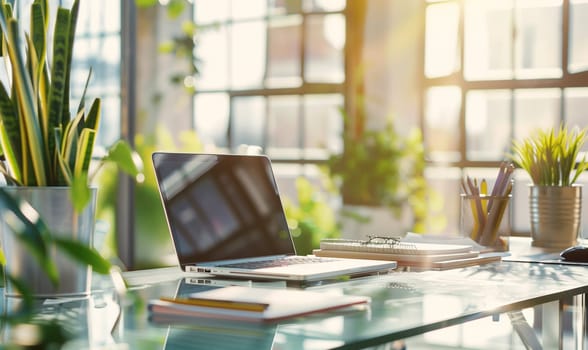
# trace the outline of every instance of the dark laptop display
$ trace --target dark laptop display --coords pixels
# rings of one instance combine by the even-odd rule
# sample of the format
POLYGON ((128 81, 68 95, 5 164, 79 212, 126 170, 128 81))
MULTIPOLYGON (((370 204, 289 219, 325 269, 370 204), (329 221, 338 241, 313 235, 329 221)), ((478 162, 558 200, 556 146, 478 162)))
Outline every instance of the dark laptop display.
POLYGON ((153 159, 158 175, 161 179, 162 199, 167 210, 167 216, 175 245, 182 267, 202 262, 256 257, 280 254, 294 255, 295 253, 270 165, 264 157, 238 157, 203 154, 173 154, 157 153, 153 159))

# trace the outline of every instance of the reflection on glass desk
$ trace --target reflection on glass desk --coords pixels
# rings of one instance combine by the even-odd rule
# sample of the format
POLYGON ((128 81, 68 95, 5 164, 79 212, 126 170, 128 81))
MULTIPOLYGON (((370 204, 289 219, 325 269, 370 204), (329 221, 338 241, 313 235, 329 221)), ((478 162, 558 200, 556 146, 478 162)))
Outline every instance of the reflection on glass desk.
MULTIPOLYGON (((145 303, 151 299, 223 284, 221 280, 210 280, 193 276, 186 280, 186 275, 176 268, 132 272, 125 274, 131 290, 119 309, 113 294, 107 289, 96 291, 82 307, 78 301, 61 304, 54 312, 85 314, 87 328, 81 323, 80 339, 70 345, 71 349, 87 348, 90 341, 95 349, 107 345, 111 348, 150 349, 245 349, 364 348, 406 339, 449 327, 484 318, 509 321, 518 339, 514 345, 494 345, 493 349, 532 348, 558 349, 567 348, 585 349, 586 331, 585 294, 588 290, 588 271, 585 267, 544 264, 503 262, 446 271, 397 272, 386 275, 366 277, 341 282, 310 285, 307 289, 337 294, 364 295, 372 298, 371 305, 364 311, 323 313, 270 325, 257 325, 197 319, 187 322, 152 322, 149 318, 145 303), (531 324, 520 311, 529 308, 538 309, 537 317, 531 324), (571 322, 569 330, 563 326, 571 322)), ((263 284, 239 281, 254 288, 263 284)), ((274 283, 271 287, 286 288, 286 284, 274 283)))

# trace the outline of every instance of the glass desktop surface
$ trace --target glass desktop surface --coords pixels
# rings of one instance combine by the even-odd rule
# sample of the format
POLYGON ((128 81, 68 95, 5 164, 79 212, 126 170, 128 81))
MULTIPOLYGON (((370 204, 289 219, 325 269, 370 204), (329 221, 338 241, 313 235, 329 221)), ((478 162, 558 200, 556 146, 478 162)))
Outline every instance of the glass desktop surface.
MULTIPOLYGON (((188 322, 155 322, 150 320, 146 305, 149 299, 176 295, 182 275, 178 272, 178 281, 168 272, 146 274, 148 283, 130 280, 131 292, 123 303, 122 314, 117 315, 109 290, 97 291, 90 298, 101 302, 88 302, 87 317, 87 338, 82 334, 79 342, 92 342, 99 345, 118 344, 140 349, 245 349, 362 348, 406 338, 484 317, 527 308, 588 292, 588 275, 586 267, 503 262, 446 271, 396 272, 386 275, 366 277, 342 282, 316 283, 306 289, 336 294, 364 295, 371 297, 371 304, 363 310, 328 312, 267 325, 213 321, 209 319, 194 319, 188 322)), ((195 290, 211 286, 194 286, 195 290)), ((277 283, 274 288, 286 288, 277 283)), ((253 283, 252 288, 264 285, 253 283)), ((68 310, 65 304, 61 309, 68 310)))

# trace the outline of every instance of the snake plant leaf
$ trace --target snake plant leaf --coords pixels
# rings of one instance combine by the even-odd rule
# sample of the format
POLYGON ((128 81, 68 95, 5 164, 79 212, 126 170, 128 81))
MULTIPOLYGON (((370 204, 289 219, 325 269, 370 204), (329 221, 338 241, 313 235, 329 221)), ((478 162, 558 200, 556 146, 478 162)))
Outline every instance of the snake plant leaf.
POLYGON ((78 152, 75 152, 77 156, 75 160, 74 173, 74 177, 80 176, 83 174, 87 174, 92 156, 92 152, 95 141, 96 134, 96 130, 85 128, 81 132, 78 144, 78 152))
MULTIPOLYGON (((56 174, 56 178, 59 183, 71 184, 73 175, 71 170, 68 164, 67 164, 58 149, 55 153, 56 161, 56 168, 55 170, 56 174)), ((54 131, 55 144, 58 145, 62 144, 62 137, 63 137, 61 128, 55 128, 54 131)))
POLYGON ((4 164, 2 164, 2 171, 7 181, 15 183, 20 185, 20 180, 21 176, 20 171, 17 160, 12 148, 11 144, 6 142, 9 137, 4 124, 2 120, 0 120, 0 144, 2 148, 5 159, 6 164, 10 165, 10 171, 4 167, 4 164))
POLYGON ((44 10, 41 3, 36 0, 31 6, 31 17, 30 30, 33 46, 35 50, 37 59, 41 62, 45 56, 43 53, 45 49, 46 41, 45 42, 46 34, 45 15, 43 12, 44 10))
POLYGON ((16 235, 16 238, 26 245, 30 252, 37 260, 40 266, 44 271, 51 282, 57 285, 59 278, 59 274, 55 263, 50 259, 48 245, 49 229, 40 218, 39 214, 26 200, 18 199, 13 197, 5 191, 0 189, 0 204, 4 207, 0 214, 5 222, 16 235))
POLYGON ((69 15, 68 35, 67 39, 67 49, 65 57, 66 61, 66 67, 69 68, 65 70, 64 83, 64 94, 62 116, 62 123, 65 124, 69 121, 70 117, 70 103, 69 99, 70 89, 70 79, 71 71, 70 71, 72 63, 74 42, 78 16, 79 8, 79 1, 75 0, 72 5, 69 15))
MULTIPOLYGON (((49 101, 48 130, 52 130, 60 125, 66 124, 62 119, 62 114, 65 108, 64 101, 70 97, 65 95, 66 91, 66 72, 68 71, 67 60, 67 56, 69 39, 70 11, 64 8, 59 8, 57 11, 54 33, 53 44, 53 59, 51 73, 51 84, 49 94, 49 101)), ((52 136, 48 141, 48 149, 53 150, 54 148, 52 136)))
POLYGON ((74 119, 67 124, 64 132, 62 142, 61 155, 67 163, 70 169, 74 169, 78 150, 78 139, 79 141, 78 125, 83 122, 84 112, 80 111, 74 119))
POLYGON ((22 126, 25 131, 25 137, 29 151, 29 155, 33 168, 32 170, 37 186, 44 186, 47 184, 46 169, 46 160, 42 143, 44 139, 42 133, 37 112, 37 106, 36 99, 30 79, 28 79, 26 65, 22 58, 21 45, 15 43, 22 42, 20 38, 18 23, 14 18, 7 19, 4 12, 0 10, 0 23, 2 26, 7 25, 7 30, 5 31, 8 36, 7 41, 16 44, 7 45, 11 64, 13 71, 13 86, 18 92, 17 108, 22 116, 22 126))
MULTIPOLYGON (((86 80, 82 94, 78 104, 77 113, 85 109, 85 99, 89 83, 91 78, 92 72, 92 68, 90 67, 87 79, 86 80)), ((82 126, 85 127, 85 125, 82 126)))
POLYGON ((97 99, 94 100, 92 105, 89 111, 84 124, 85 127, 96 131, 97 133, 99 127, 101 111, 101 100, 97 98, 97 99))
POLYGON ((53 241, 57 247, 75 260, 91 266, 94 271, 101 274, 108 274, 112 265, 100 255, 95 249, 74 240, 55 237, 53 241))
POLYGON ((0 142, 2 143, 2 149, 13 174, 12 176, 20 181, 22 180, 21 168, 19 160, 22 159, 22 150, 20 141, 20 122, 13 103, 4 87, 4 85, 0 84, 0 120, 2 131, 0 142))

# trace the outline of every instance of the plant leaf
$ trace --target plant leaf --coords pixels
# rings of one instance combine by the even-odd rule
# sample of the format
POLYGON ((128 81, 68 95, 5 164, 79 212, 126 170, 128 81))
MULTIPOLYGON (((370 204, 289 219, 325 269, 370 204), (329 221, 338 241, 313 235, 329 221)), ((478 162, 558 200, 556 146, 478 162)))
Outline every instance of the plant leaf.
POLYGON ((99 127, 101 112, 101 99, 97 98, 93 101, 92 106, 91 106, 85 121, 84 123, 84 127, 94 130, 97 132, 99 127))
POLYGON ((91 198, 91 191, 88 185, 88 179, 87 172, 83 174, 78 176, 74 176, 71 183, 71 196, 72 204, 76 212, 81 212, 86 206, 89 202, 91 198))
POLYGON ((69 10, 69 20, 67 36, 67 49, 65 58, 66 60, 66 68, 64 74, 64 92, 63 99, 62 122, 64 125, 70 120, 70 101, 69 97, 70 91, 70 78, 74 44, 75 34, 79 9, 79 0, 75 0, 72 5, 71 10, 69 10))
MULTIPOLYGON (((66 123, 62 121, 62 114, 65 108, 64 101, 69 98, 66 94, 66 73, 68 69, 67 62, 67 56, 69 39, 70 11, 63 8, 58 8, 53 35, 53 50, 51 74, 51 84, 49 92, 48 113, 48 125, 47 130, 53 130, 60 125, 65 125, 66 123)), ((54 138, 52 137, 47 140, 48 148, 52 153, 54 149, 54 138)))
POLYGON ((74 240, 61 238, 54 238, 54 243, 64 252, 77 261, 91 266, 94 271, 101 274, 107 274, 110 272, 111 264, 100 255, 95 249, 74 240))
POLYGON ((96 131, 88 128, 84 128, 81 133, 78 142, 74 170, 74 179, 84 174, 87 174, 92 156, 92 152, 95 140, 96 135, 96 131))
MULTIPOLYGON (((36 101, 33 88, 30 80, 26 78, 28 76, 25 62, 23 61, 20 42, 22 42, 20 38, 18 24, 14 18, 6 19, 3 11, 0 11, 0 22, 3 26, 6 24, 8 28, 8 40, 10 44, 7 45, 11 64, 13 71, 13 87, 17 92, 16 96, 19 96, 17 107, 23 119, 24 135, 30 152, 29 157, 33 166, 33 171, 35 180, 37 186, 45 186, 47 182, 46 171, 46 161, 42 144, 43 138, 37 114, 36 101)), ((27 181, 26 172, 22 172, 25 176, 23 181, 27 181)))
POLYGON ((120 140, 112 146, 109 150, 108 154, 104 159, 104 161, 112 161, 116 163, 122 171, 134 177, 136 177, 142 172, 143 166, 142 162, 139 157, 130 147, 126 142, 120 140))

